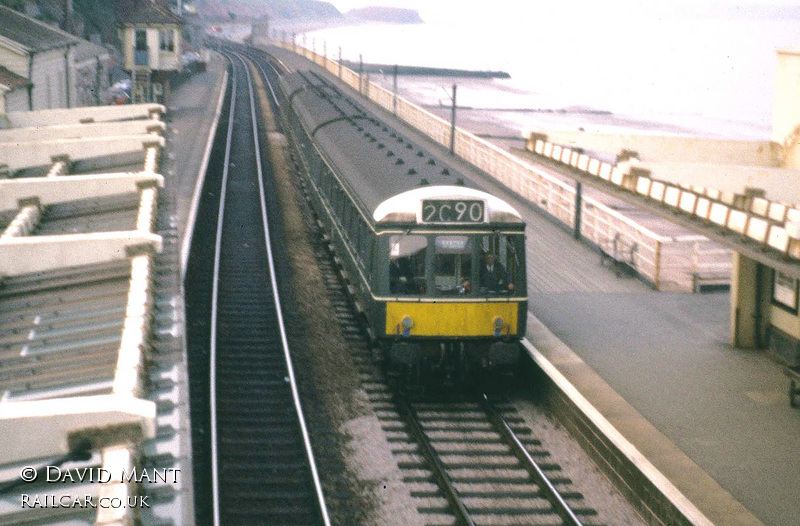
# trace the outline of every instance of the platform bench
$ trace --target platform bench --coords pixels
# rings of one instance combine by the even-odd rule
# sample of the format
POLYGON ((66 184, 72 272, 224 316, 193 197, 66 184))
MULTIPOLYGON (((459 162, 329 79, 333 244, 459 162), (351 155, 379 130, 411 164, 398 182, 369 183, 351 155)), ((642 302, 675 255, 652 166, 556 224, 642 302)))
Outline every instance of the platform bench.
POLYGON ((614 267, 616 276, 620 277, 623 272, 627 274, 636 274, 636 255, 638 248, 638 243, 628 244, 618 232, 613 238, 609 238, 599 244, 601 255, 601 266, 607 262, 611 262, 614 267))
POLYGON ((791 407, 800 407, 800 401, 797 400, 800 398, 800 366, 793 367, 785 367, 784 370, 785 374, 790 378, 789 398, 791 407))

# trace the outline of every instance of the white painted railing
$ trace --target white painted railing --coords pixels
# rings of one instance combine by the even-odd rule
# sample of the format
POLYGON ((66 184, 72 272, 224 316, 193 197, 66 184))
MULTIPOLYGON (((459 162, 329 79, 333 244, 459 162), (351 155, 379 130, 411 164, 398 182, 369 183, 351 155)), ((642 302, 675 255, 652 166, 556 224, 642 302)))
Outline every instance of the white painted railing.
MULTIPOLYGON (((705 258, 693 251, 703 250, 704 243, 657 235, 598 201, 585 196, 582 200, 581 236, 613 257, 618 256, 658 290, 694 291, 696 276, 705 274, 705 258), (615 254, 612 248, 615 244, 619 250, 615 254)), ((576 191, 573 186, 488 142, 458 127, 455 136, 455 153, 569 227, 574 228, 576 191)), ((293 43, 273 42, 278 46, 294 51, 321 66, 349 86, 443 146, 450 147, 451 123, 369 81, 367 75, 360 75, 336 62, 293 43)), ((543 141, 536 141, 529 149, 538 155, 552 159, 625 188, 637 188, 628 166, 615 166, 564 147, 543 141)), ((789 249, 787 237, 777 230, 766 229, 760 239, 766 246, 789 249)), ((681 202, 681 190, 663 187, 663 202, 681 202)), ((730 270, 730 251, 727 251, 727 263, 714 262, 715 269, 724 272, 730 270)))

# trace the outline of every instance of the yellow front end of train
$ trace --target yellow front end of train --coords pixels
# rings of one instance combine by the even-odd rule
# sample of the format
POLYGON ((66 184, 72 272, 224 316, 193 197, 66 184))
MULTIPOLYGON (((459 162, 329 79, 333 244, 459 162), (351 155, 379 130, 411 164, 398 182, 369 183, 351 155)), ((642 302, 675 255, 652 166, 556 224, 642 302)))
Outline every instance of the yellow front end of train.
POLYGON ((463 339, 464 338, 499 338, 517 335, 519 302, 447 302, 441 301, 419 302, 398 302, 386 303, 386 337, 463 339))

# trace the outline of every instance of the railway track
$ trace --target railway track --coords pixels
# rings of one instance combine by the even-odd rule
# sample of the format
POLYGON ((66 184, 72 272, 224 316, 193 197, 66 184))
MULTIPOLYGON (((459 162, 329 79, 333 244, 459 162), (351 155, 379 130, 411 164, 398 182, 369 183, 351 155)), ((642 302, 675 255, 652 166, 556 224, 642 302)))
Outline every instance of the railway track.
POLYGON ((361 384, 379 421, 424 523, 432 525, 597 525, 595 510, 583 503, 583 495, 572 488, 572 481, 560 474, 559 466, 527 427, 512 404, 481 401, 470 395, 461 395, 438 402, 407 401, 399 397, 389 388, 380 366, 376 363, 358 314, 351 305, 337 265, 332 257, 323 256, 328 243, 321 237, 316 251, 336 315, 359 370, 361 384), (530 461, 535 462, 547 482, 540 479, 530 461), (515 439, 525 454, 511 444, 515 439), (526 454, 531 459, 519 459, 526 454))
POLYGON ((277 288, 265 194, 262 149, 252 80, 244 59, 236 53, 222 50, 232 64, 227 123, 219 129, 225 144, 214 147, 215 171, 207 176, 187 274, 187 307, 192 406, 196 512, 199 524, 330 524, 297 392, 277 288))
POLYGON ((583 503, 583 496, 572 488, 572 481, 560 474, 560 468, 550 457, 510 403, 497 403, 465 393, 439 402, 408 401, 393 392, 376 361, 360 317, 350 301, 341 269, 321 228, 314 247, 342 333, 350 345, 353 358, 358 367, 361 383, 379 420, 419 512, 427 525, 563 525, 597 524, 595 510, 583 503))

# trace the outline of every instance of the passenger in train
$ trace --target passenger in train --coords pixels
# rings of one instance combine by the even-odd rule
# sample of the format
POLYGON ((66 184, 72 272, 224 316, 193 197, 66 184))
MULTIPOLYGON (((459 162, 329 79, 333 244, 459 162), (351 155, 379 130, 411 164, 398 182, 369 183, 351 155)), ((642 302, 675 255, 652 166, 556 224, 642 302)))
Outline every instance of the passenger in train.
POLYGON ((514 290, 514 285, 507 271, 500 262, 498 262, 495 254, 488 252, 484 254, 484 264, 480 267, 479 282, 481 287, 486 289, 490 292, 500 293, 501 292, 509 292, 514 290))
POLYGON ((390 292, 394 294, 408 294, 413 292, 413 273, 410 258, 406 257, 392 257, 390 261, 390 292))

